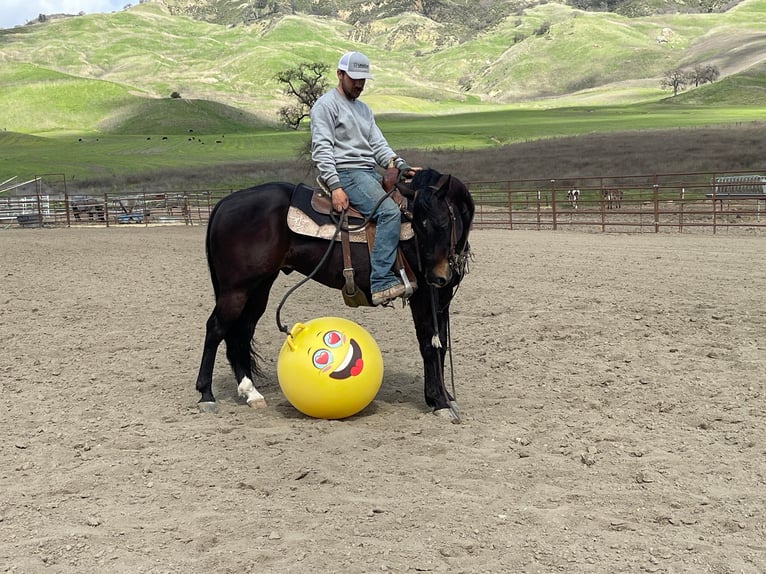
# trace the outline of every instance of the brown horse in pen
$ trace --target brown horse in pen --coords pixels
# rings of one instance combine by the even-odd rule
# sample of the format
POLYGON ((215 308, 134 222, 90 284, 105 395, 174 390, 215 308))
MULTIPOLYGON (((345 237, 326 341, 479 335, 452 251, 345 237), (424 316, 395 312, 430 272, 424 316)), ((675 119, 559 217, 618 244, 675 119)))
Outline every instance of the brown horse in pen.
MULTIPOLYGON (((268 183, 239 191, 221 200, 212 211, 206 237, 206 251, 215 297, 215 306, 207 322, 203 354, 196 384, 202 411, 215 408, 212 377, 217 349, 222 341, 226 341, 226 354, 237 381, 239 394, 252 406, 262 406, 266 403, 253 384, 253 375, 261 375, 252 343, 256 326, 266 309, 271 288, 279 273, 296 271, 333 289, 344 288, 343 259, 340 243, 297 234, 288 228, 287 217, 292 195, 298 186, 288 183, 268 183)), ((426 404, 439 414, 446 414, 454 422, 460 422, 458 408, 444 381, 444 361, 449 342, 449 310, 451 301, 466 271, 470 254, 468 235, 474 213, 474 203, 465 185, 456 178, 428 169, 418 172, 407 188, 399 188, 410 199, 409 216, 415 236, 400 243, 400 249, 415 274, 418 287, 408 300, 424 365, 424 392, 426 404)), ((351 243, 358 287, 370 299, 368 246, 363 243, 351 243)))
POLYGON ((602 200, 607 209, 620 209, 623 196, 623 192, 618 188, 605 188, 601 190, 602 200))

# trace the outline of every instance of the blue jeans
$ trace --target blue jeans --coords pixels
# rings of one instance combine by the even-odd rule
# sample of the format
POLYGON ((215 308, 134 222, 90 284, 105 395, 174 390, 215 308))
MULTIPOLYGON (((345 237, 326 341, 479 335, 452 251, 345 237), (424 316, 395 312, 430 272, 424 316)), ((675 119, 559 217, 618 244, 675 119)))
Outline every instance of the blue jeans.
POLYGON ((385 193, 381 185, 381 176, 375 170, 357 169, 338 170, 341 185, 349 199, 349 203, 376 224, 375 240, 371 253, 371 265, 370 284, 372 293, 384 290, 400 282, 392 270, 399 241, 401 212, 399 208, 391 198, 386 198, 371 216, 372 211, 385 193))

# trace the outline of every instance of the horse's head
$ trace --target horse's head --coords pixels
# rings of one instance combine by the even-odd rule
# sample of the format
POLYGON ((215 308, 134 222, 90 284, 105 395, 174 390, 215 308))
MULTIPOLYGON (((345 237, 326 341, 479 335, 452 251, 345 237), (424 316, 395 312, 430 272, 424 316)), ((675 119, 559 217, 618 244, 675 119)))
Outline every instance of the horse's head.
POLYGON ((469 251, 468 236, 474 213, 474 202, 467 188, 460 180, 448 174, 444 175, 432 169, 424 169, 416 173, 410 185, 413 200, 412 209, 412 222, 417 238, 422 270, 428 283, 436 287, 443 287, 457 284, 465 273, 469 251))

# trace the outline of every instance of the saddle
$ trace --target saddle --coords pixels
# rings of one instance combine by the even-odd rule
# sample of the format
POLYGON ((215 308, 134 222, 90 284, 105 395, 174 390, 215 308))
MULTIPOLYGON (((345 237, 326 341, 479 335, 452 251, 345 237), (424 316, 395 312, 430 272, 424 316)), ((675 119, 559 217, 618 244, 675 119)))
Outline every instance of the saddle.
MULTIPOLYGON (((328 240, 335 240, 339 214, 333 210, 330 192, 317 177, 317 187, 313 188, 303 184, 297 185, 293 191, 287 217, 288 228, 298 234, 328 240)), ((341 227, 340 235, 343 253, 344 266, 343 273, 345 281, 342 293, 345 304, 350 307, 371 306, 366 294, 356 287, 354 279, 354 271, 351 255, 350 243, 368 243, 368 256, 374 243, 375 227, 374 222, 365 220, 364 216, 356 209, 349 207, 346 211, 346 218, 341 227)), ((395 272, 401 276, 406 289, 405 298, 409 297, 418 286, 412 269, 399 248, 395 264, 395 272)), ((402 209, 402 219, 400 229, 400 241, 411 239, 415 235, 410 222, 406 217, 408 210, 408 201, 397 191, 392 192, 392 196, 402 209)), ((388 169, 382 184, 387 192, 392 190, 398 176, 398 170, 393 179, 388 169)))
MULTIPOLYGON (((297 234, 329 240, 333 239, 337 226, 339 214, 333 211, 330 192, 319 182, 316 188, 301 184, 297 185, 293 191, 287 219, 289 229, 297 234)), ((350 242, 367 243, 367 228, 375 224, 371 222, 365 222, 364 216, 356 209, 349 207, 346 212, 348 221, 349 237, 350 242)), ((400 241, 411 239, 415 235, 411 225, 403 210, 400 232, 400 241)), ((401 205, 406 202, 403 197, 401 205)))

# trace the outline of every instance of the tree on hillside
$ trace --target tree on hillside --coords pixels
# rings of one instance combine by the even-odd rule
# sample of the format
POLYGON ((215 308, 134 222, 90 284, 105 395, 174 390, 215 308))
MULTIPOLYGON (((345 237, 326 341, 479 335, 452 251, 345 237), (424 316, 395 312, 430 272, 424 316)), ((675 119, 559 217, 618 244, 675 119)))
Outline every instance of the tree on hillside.
POLYGON ((674 96, 678 94, 679 90, 682 90, 686 85, 689 77, 687 72, 679 68, 674 69, 666 72, 665 73, 661 81, 661 88, 672 88, 674 96))
POLYGON ((550 32, 550 29, 551 25, 550 21, 546 20, 547 21, 542 22, 540 26, 536 29, 534 30, 534 34, 538 36, 542 36, 550 32))
POLYGON ((697 87, 705 83, 711 83, 717 80, 720 75, 719 69, 713 65, 707 65, 697 64, 689 74, 689 81, 697 87))
POLYGON ((283 71, 276 75, 275 79, 284 86, 283 93, 296 99, 297 103, 282 107, 278 112, 279 119, 293 129, 298 129, 302 120, 308 117, 311 108, 318 98, 329 88, 325 76, 330 67, 324 63, 314 62, 312 63, 302 63, 297 66, 283 71))

